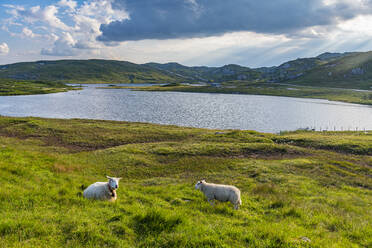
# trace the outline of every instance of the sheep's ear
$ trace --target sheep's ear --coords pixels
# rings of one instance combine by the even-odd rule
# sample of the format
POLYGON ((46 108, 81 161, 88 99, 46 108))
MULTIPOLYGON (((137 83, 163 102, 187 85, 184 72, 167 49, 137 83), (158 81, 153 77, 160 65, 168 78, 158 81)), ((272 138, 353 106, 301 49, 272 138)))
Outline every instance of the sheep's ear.
POLYGON ((123 177, 120 177, 116 179, 120 180, 123 179, 121 178, 123 177))
POLYGON ((111 177, 106 175, 107 178, 110 179, 111 179, 111 177))

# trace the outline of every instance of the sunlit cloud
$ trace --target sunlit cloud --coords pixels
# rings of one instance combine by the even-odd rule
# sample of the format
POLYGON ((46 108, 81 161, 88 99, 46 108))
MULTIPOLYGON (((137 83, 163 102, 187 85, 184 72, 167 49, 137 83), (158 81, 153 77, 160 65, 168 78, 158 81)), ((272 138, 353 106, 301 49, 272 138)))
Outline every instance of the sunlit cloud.
POLYGON ((8 54, 10 49, 9 48, 7 44, 7 43, 4 42, 0 44, 0 55, 4 55, 8 54))
POLYGON ((38 6, 34 6, 27 8, 22 6, 8 5, 3 5, 9 9, 7 12, 11 17, 8 21, 9 25, 5 29, 12 33, 13 37, 18 35, 15 31, 10 31, 16 24, 24 26, 22 32, 23 35, 30 38, 37 37, 42 37, 54 42, 51 47, 41 49, 41 55, 60 56, 75 56, 80 55, 83 49, 102 49, 106 46, 95 38, 101 34, 100 25, 117 20, 121 20, 128 17, 125 11, 121 10, 116 10, 112 8, 111 1, 101 1, 97 0, 85 2, 78 6, 76 1, 62 0, 55 5, 49 5, 44 7, 38 6), (67 13, 62 11, 60 8, 69 10, 67 13), (51 31, 48 35, 44 30, 51 31))

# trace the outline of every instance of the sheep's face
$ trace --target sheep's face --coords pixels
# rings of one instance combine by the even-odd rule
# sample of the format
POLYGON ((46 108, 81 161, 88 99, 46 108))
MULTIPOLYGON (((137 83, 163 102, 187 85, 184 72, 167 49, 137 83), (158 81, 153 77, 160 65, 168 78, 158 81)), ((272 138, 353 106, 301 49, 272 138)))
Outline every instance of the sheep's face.
POLYGON ((200 180, 202 181, 198 181, 195 185, 195 189, 198 190, 199 190, 203 182, 205 182, 205 180, 200 180))
POLYGON ((117 189, 119 185, 119 181, 121 178, 110 177, 108 176, 106 177, 110 180, 108 182, 110 187, 112 190, 116 190, 117 189))

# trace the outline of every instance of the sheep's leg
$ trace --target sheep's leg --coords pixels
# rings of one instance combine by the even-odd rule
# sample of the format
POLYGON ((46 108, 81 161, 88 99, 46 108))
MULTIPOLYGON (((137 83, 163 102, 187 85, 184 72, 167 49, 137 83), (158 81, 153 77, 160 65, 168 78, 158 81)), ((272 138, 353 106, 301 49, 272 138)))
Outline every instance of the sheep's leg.
POLYGON ((234 204, 234 209, 237 210, 239 209, 239 204, 234 204))
POLYGON ((214 206, 214 199, 208 199, 208 203, 209 202, 211 206, 214 206))

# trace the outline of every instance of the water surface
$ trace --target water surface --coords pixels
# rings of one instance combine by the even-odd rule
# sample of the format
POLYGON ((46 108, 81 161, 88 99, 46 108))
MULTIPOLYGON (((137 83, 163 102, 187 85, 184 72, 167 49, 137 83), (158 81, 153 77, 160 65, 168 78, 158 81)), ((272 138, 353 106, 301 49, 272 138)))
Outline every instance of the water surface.
POLYGON ((151 92, 131 91, 127 89, 96 89, 96 87, 105 85, 86 85, 83 90, 43 95, 17 96, 0 96, 0 115, 13 116, 30 116, 60 118, 81 118, 115 120, 138 122, 144 122, 216 129, 236 129, 255 130, 265 132, 277 132, 285 130, 292 130, 309 127, 316 127, 316 129, 341 130, 355 130, 372 129, 372 107, 363 105, 351 104, 324 100, 268 96, 230 94, 196 93, 166 92, 151 92))

